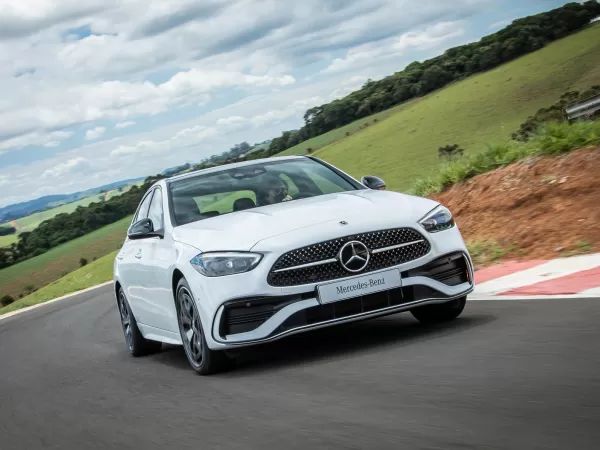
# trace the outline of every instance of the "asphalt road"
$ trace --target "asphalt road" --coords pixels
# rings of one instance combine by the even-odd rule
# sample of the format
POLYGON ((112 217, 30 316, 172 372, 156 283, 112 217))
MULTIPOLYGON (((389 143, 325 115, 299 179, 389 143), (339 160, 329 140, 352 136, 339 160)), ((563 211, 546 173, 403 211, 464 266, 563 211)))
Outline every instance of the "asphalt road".
POLYGON ((472 301, 457 322, 441 327, 423 328, 408 313, 294 337, 247 352, 235 371, 209 378, 196 376, 188 369, 182 348, 171 347, 154 356, 138 359, 127 356, 110 287, 0 321, 0 450, 69 449, 164 449, 168 448, 221 449, 503 449, 600 449, 600 300, 472 301))

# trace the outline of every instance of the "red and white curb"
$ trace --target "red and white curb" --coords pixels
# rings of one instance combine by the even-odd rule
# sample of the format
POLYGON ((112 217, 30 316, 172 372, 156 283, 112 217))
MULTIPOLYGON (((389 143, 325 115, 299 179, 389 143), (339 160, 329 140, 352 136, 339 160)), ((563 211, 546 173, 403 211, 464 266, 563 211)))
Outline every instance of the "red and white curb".
POLYGON ((532 298, 553 296, 576 297, 600 297, 600 253, 594 254, 548 260, 518 261, 509 261, 480 270, 475 273, 475 288, 468 298, 477 299, 487 299, 532 298))

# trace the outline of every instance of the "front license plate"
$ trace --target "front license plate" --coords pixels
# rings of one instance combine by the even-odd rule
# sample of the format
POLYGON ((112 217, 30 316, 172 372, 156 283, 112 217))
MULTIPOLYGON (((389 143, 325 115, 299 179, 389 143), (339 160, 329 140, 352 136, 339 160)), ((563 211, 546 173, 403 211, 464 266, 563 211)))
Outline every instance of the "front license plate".
POLYGON ((335 302, 342 300, 400 287, 402 282, 399 270, 394 269, 388 271, 370 274, 338 282, 334 282, 317 286, 318 297, 320 302, 323 304, 335 302))

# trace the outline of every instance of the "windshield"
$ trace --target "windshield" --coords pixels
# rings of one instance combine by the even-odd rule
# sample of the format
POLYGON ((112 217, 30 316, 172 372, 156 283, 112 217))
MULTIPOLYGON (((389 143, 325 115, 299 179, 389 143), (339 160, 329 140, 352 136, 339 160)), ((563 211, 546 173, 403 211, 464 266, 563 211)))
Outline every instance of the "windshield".
POLYGON ((264 162, 231 169, 226 169, 196 176, 169 183, 169 187, 175 225, 180 225, 216 216, 253 208, 310 197, 360 189, 360 185, 315 160, 305 159, 264 162))

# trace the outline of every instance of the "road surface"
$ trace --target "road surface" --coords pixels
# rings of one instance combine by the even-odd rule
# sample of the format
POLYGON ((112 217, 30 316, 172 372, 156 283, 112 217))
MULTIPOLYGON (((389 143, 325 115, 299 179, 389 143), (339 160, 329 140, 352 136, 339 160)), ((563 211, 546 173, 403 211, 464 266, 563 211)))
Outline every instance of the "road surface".
POLYGON ((430 329, 422 327, 407 314, 320 331, 266 345, 246 354, 235 371, 210 378, 197 376, 189 370, 181 347, 170 347, 153 356, 135 360, 127 355, 110 286, 0 321, 0 450, 71 449, 288 449, 503 449, 597 449, 600 441, 600 300, 475 301, 468 303, 464 315, 452 324, 430 329))

